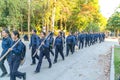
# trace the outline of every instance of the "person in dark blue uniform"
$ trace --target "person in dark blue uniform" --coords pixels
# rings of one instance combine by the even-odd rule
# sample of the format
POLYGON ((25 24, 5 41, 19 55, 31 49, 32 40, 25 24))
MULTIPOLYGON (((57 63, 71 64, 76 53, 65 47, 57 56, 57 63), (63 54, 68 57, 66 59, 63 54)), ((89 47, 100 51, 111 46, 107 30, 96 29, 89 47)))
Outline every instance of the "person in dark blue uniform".
POLYGON ((71 33, 67 36, 66 41, 66 49, 67 47, 66 51, 67 49, 66 53, 66 57, 69 55, 69 51, 71 51, 72 55, 74 51, 73 48, 74 44, 75 46, 75 39, 72 33, 70 32, 71 33))
POLYGON ((84 34, 82 32, 81 35, 80 33, 78 37, 79 41, 79 49, 82 48, 83 48, 84 44, 84 34))
MULTIPOLYGON (((15 47, 11 48, 9 48, 9 51, 11 51, 10 54, 10 59, 9 63, 10 67, 10 80, 16 80, 16 77, 21 78, 19 79, 23 78, 23 80, 26 80, 26 73, 22 73, 18 71, 19 65, 20 67, 21 59, 21 55, 23 47, 23 45, 21 41, 19 41, 16 46, 15 44, 15 47)), ((19 40, 19 32, 17 31, 13 31, 12 33, 13 45, 19 40)))
POLYGON ((96 35, 96 43, 98 43, 99 34, 97 32, 96 35))
MULTIPOLYGON (((62 35, 63 45, 63 47, 65 47, 65 32, 64 31, 60 31, 62 35)), ((64 49, 65 48, 63 48, 63 49, 64 49)))
MULTIPOLYGON (((54 56, 54 53, 52 49, 53 49, 54 38, 53 37, 53 33, 52 33, 49 38, 49 49, 50 53, 54 56)), ((49 32, 50 34, 50 31, 49 32)))
POLYGON ((73 46, 73 52, 75 52, 75 46, 78 46, 78 35, 76 31, 74 34, 75 42, 75 44, 73 46))
POLYGON ((29 41, 28 36, 29 35, 25 35, 24 38, 25 41, 29 41))
POLYGON ((93 36, 94 34, 94 37, 93 40, 94 38, 93 42, 93 46, 96 42, 96 33, 94 32, 93 36))
POLYGON ((102 33, 102 38, 103 38, 102 42, 106 41, 105 40, 105 33, 102 33))
MULTIPOLYGON (((2 44, 2 49, 3 49, 0 57, 2 57, 7 51, 11 46, 12 44, 12 39, 10 38, 10 34, 8 30, 6 29, 2 31, 2 37, 3 35, 2 44)), ((6 56, 8 57, 5 57, 0 63, 0 67, 2 71, 2 75, 0 77, 4 77, 7 73, 7 71, 5 67, 4 62, 6 59, 7 58, 8 62, 9 60, 9 55, 6 56)))
POLYGON ((85 47, 87 47, 89 43, 89 34, 87 33, 85 33, 85 47))
POLYGON ((102 36, 100 32, 99 34, 99 43, 103 42, 102 41, 102 36))
POLYGON ((42 45, 40 49, 39 62, 38 63, 35 71, 35 73, 39 73, 40 72, 41 64, 42 64, 43 57, 45 56, 49 63, 49 68, 51 68, 52 66, 51 60, 49 55, 51 55, 49 54, 49 41, 47 40, 44 41, 46 34, 45 32, 41 32, 41 39, 40 39, 40 45, 42 45), (44 41, 44 42, 43 41, 44 41))
POLYGON ((88 46, 90 47, 91 46, 90 42, 91 38, 91 33, 89 31, 88 36, 88 46))
POLYGON ((55 49, 55 56, 54 63, 57 63, 58 54, 59 52, 63 60, 64 60, 63 47, 63 43, 64 41, 62 39, 62 32, 59 32, 58 36, 56 37, 54 45, 55 49))
POLYGON ((36 63, 36 59, 40 60, 39 59, 39 56, 37 54, 34 56, 33 56, 37 49, 40 43, 39 42, 40 39, 38 35, 37 37, 36 31, 37 32, 36 30, 32 30, 32 35, 30 39, 30 42, 29 49, 32 47, 31 53, 32 61, 31 65, 35 65, 36 63))
POLYGON ((91 43, 90 41, 91 45, 93 45, 94 39, 94 33, 91 33, 91 43))

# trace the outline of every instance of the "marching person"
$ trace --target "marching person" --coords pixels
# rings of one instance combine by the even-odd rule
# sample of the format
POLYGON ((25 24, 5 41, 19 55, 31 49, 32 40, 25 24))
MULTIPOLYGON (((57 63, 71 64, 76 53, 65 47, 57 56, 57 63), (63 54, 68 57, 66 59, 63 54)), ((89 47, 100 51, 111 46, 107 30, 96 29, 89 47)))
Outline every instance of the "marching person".
MULTIPOLYGON (((53 37, 53 32, 49 38, 49 49, 50 53, 54 56, 54 53, 52 49, 53 49, 54 38, 53 37)), ((49 32, 50 34, 50 31, 49 32)))
POLYGON ((58 54, 59 52, 63 60, 64 60, 63 47, 63 43, 64 43, 62 39, 62 32, 59 32, 57 37, 56 37, 54 45, 55 49, 55 55, 54 62, 52 63, 57 63, 58 54))
POLYGON ((50 54, 49 54, 49 41, 48 40, 45 40, 46 33, 45 32, 41 32, 41 39, 40 39, 40 45, 42 45, 40 49, 39 61, 36 68, 35 73, 39 73, 40 72, 41 64, 42 64, 43 57, 45 56, 49 63, 49 68, 51 68, 52 67, 51 59, 50 59, 50 54), (44 40, 45 40, 45 41, 44 40), (43 42, 44 41, 44 42, 43 42))
POLYGON ((65 36, 65 32, 63 30, 59 32, 61 32, 61 35, 63 43, 63 49, 65 46, 65 38, 66 40, 65 36))
MULTIPOLYGON (((2 57, 7 51, 11 46, 12 44, 12 39, 10 38, 10 34, 8 30, 6 29, 2 31, 2 37, 3 35, 2 44, 2 49, 3 49, 0 57, 2 57)), ((7 73, 7 71, 5 67, 4 62, 6 59, 7 58, 8 62, 9 62, 9 55, 6 56, 8 57, 6 57, 0 62, 0 67, 2 71, 2 75, 0 77, 4 77, 7 73)))
POLYGON ((73 46, 73 52, 75 52, 75 46, 79 47, 78 46, 78 35, 76 31, 74 34, 75 42, 75 44, 73 46))
POLYGON ((105 33, 102 33, 102 39, 103 37, 102 42, 106 41, 105 40, 105 33))
POLYGON ((78 37, 79 43, 79 49, 83 49, 84 43, 84 34, 82 32, 81 35, 80 33, 78 37))
POLYGON ((89 31, 88 36, 88 45, 90 48, 91 44, 91 33, 89 31))
POLYGON ((87 36, 89 36, 87 32, 85 34, 85 47, 87 47, 89 42, 89 37, 87 36))
POLYGON ((39 45, 39 40, 40 40, 39 36, 38 37, 36 33, 37 31, 36 30, 32 30, 32 35, 30 39, 30 45, 29 45, 29 49, 31 49, 31 57, 32 57, 32 62, 31 65, 35 65, 36 64, 36 59, 38 59, 39 60, 39 56, 37 54, 35 56, 33 56, 36 51, 39 45), (31 48, 32 48, 32 49, 31 48))
MULTIPOLYGON (((10 58, 9 64, 10 66, 10 80, 16 80, 16 77, 21 78, 19 79, 23 78, 23 80, 26 80, 26 73, 22 73, 18 71, 19 65, 20 67, 21 59, 21 55, 23 47, 22 43, 20 40, 17 44, 17 45, 14 46, 16 47, 10 48, 9 49, 10 52, 11 50, 10 55, 11 53, 10 58)), ((17 31, 13 31, 12 33, 13 45, 18 41, 20 37, 19 36, 19 32, 17 31)))
POLYGON ((66 58, 68 55, 70 50, 73 55, 74 50, 73 50, 75 43, 75 39, 72 33, 70 32, 66 39, 66 49, 67 47, 66 51, 67 49, 66 54, 66 58))

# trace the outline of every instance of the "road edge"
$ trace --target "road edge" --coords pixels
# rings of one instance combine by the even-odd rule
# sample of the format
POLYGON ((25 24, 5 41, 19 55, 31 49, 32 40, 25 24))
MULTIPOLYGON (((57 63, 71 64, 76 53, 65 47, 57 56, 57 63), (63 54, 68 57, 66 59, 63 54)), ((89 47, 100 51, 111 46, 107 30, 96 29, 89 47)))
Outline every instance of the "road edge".
POLYGON ((111 63, 110 67, 111 65, 110 70, 110 80, 114 80, 115 79, 115 75, 114 64, 114 44, 111 49, 112 53, 111 51, 111 63))

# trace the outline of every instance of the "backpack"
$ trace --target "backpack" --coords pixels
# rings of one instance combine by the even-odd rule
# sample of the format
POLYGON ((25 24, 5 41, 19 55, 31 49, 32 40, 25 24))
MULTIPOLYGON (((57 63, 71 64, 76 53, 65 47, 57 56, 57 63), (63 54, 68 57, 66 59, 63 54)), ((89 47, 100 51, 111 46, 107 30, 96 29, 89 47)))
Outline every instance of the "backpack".
POLYGON ((22 51, 21 56, 21 60, 25 60, 24 59, 26 55, 26 45, 22 42, 21 41, 22 45, 22 51))

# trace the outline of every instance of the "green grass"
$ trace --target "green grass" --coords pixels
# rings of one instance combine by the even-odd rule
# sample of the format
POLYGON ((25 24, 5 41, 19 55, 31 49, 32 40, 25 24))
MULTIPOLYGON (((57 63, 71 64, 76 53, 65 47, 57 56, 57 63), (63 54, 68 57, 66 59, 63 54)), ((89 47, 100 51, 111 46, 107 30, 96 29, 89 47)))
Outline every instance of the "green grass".
POLYGON ((115 80, 119 80, 118 79, 120 75, 120 48, 119 47, 115 47, 114 50, 114 59, 115 71, 115 80))

